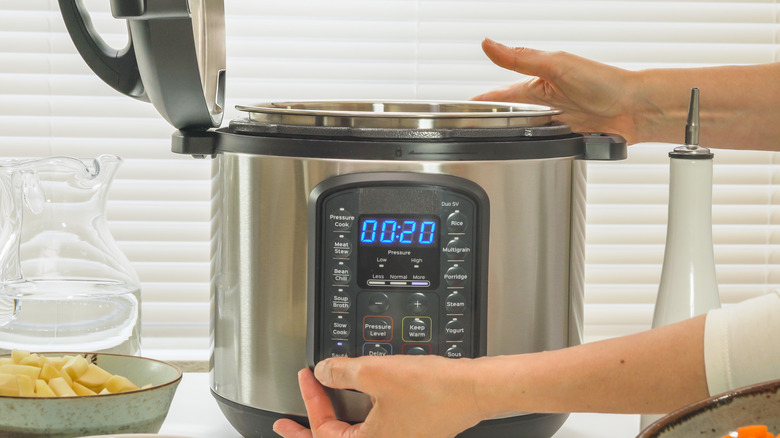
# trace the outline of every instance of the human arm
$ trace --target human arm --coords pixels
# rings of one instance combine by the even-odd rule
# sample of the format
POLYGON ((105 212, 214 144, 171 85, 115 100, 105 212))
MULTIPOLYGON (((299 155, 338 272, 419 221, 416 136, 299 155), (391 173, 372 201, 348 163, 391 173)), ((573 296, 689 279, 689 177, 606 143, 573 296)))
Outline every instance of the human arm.
POLYGON ((476 96, 474 100, 509 101, 546 105, 564 110, 560 118, 578 132, 608 132, 623 135, 629 144, 651 141, 680 143, 684 133, 690 89, 696 87, 701 90, 701 144, 707 147, 745 149, 780 150, 780 67, 780 63, 754 65, 629 71, 603 64, 563 52, 545 52, 527 48, 511 48, 486 39, 481 46, 489 58, 498 65, 530 77, 507 87, 476 96))
MULTIPOLYGON (((300 373, 299 379, 315 438, 450 437, 481 421, 499 415, 517 412, 574 412, 659 413, 671 410, 707 396, 703 354, 704 316, 676 324, 633 335, 557 350, 538 353, 454 360, 433 356, 408 356, 333 358, 319 363, 314 370, 315 379, 307 369, 300 373), (365 422, 352 426, 338 421, 320 383, 329 387, 355 389, 371 395, 374 405, 365 422)), ((312 437, 311 433, 290 420, 280 420, 274 429, 286 438, 312 437)))

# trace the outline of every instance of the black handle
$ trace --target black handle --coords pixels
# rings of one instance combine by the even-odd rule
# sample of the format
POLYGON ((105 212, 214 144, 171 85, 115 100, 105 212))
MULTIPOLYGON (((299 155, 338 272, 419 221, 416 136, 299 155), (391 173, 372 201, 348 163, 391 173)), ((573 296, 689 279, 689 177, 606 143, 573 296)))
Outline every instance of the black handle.
POLYGON ((149 102, 140 76, 131 37, 126 48, 118 50, 111 47, 101 38, 94 28, 88 13, 84 8, 81 0, 59 0, 60 10, 69 33, 79 53, 94 73, 110 86, 121 93, 140 100, 149 102))

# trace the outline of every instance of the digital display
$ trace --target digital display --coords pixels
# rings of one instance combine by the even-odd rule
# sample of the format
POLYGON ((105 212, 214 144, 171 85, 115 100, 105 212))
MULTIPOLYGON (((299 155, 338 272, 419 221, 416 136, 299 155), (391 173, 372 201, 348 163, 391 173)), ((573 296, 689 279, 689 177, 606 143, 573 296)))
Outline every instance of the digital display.
POLYGON ((359 217, 359 241, 361 246, 400 247, 417 248, 438 247, 439 223, 439 218, 435 216, 379 216, 368 215, 359 217))

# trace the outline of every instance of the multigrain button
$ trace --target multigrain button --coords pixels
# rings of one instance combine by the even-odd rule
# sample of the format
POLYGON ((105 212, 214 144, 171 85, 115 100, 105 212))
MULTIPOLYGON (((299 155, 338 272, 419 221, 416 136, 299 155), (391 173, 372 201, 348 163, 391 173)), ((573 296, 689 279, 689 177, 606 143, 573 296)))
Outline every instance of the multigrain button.
POLYGON ((453 319, 453 320, 447 323, 445 327, 445 336, 448 341, 455 341, 462 340, 464 336, 465 332, 465 327, 463 323, 457 319, 453 319))
POLYGON ((462 268, 458 266, 454 266, 449 268, 444 275, 444 279, 448 286, 454 287, 458 287, 463 286, 468 278, 467 272, 462 268))
POLYGON ((461 239, 456 238, 448 242, 446 246, 442 250, 446 255, 449 260, 465 260, 467 256, 471 253, 471 248, 461 239))
POLYGON ((463 213, 459 212, 454 212, 448 216, 447 221, 447 227, 450 232, 458 233, 465 232, 467 225, 467 221, 466 217, 463 213))

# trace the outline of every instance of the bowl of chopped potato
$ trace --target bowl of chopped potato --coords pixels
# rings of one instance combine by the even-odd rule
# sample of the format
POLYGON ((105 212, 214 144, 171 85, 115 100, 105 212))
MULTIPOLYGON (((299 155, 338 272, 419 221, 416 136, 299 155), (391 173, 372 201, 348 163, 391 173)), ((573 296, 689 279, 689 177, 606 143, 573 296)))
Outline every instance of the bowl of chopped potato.
POLYGON ((103 353, 33 353, 17 350, 0 358, 0 436, 63 438, 105 434, 130 433, 157 433, 162 425, 182 376, 181 370, 175 366, 158 360, 134 356, 103 353))
POLYGON ((753 385, 727 392, 690 405, 661 418, 641 432, 638 438, 684 438, 688 437, 711 438, 773 438, 780 437, 780 379, 753 385))

